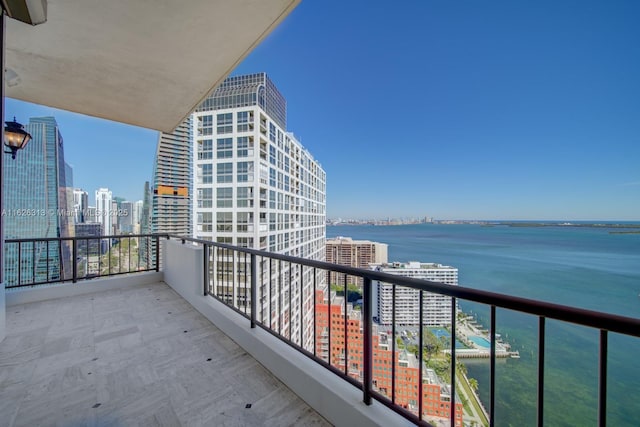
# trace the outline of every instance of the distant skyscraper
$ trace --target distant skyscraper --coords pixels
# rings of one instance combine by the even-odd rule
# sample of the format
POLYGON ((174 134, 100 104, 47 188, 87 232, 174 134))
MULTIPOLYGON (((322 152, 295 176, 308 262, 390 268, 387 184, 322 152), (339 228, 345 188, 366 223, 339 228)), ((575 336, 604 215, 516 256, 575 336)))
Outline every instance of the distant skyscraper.
POLYGON ((134 233, 139 235, 140 231, 140 224, 142 215, 143 201, 139 200, 133 203, 133 219, 134 233))
MULTIPOLYGON (((286 101, 265 73, 227 78, 192 114, 194 140, 194 237, 317 260, 325 259, 325 172, 314 158, 286 128, 286 101)), ((289 274, 289 265, 283 265, 281 288, 263 286, 264 295, 258 309, 258 316, 272 307, 272 313, 264 316, 288 331, 290 319, 292 336, 299 337, 302 328, 305 347, 314 341, 312 321, 301 325, 299 314, 302 306, 307 310, 313 307, 313 271, 296 269, 289 274), (290 314, 288 305, 283 303, 283 295, 294 295, 290 314)), ((240 308, 249 303, 242 283, 222 280, 216 280, 213 285, 226 300, 240 308)), ((217 270, 228 269, 242 271, 243 258, 231 261, 215 260, 217 270), (236 262, 235 268, 226 264, 236 262)), ((322 273, 318 271, 318 284, 325 282, 322 273)))
MULTIPOLYGON (((140 221, 140 234, 151 234, 151 191, 149 181, 145 181, 144 187, 143 198, 140 221)), ((152 259, 155 255, 152 244, 151 239, 145 238, 140 240, 138 245, 139 249, 139 258, 143 266, 151 265, 152 259)))
POLYGON ((101 188, 95 192, 96 206, 96 221, 102 224, 103 233, 106 235, 116 234, 113 228, 113 218, 112 216, 113 208, 112 204, 113 200, 112 192, 107 188, 101 188))
POLYGON ((190 236, 192 231, 191 221, 192 217, 192 165, 191 122, 190 116, 177 127, 173 133, 160 133, 153 173, 152 183, 151 232, 156 233, 161 232, 190 236))
POLYGON ((88 193, 82 189, 76 188, 73 192, 73 206, 75 222, 76 224, 83 223, 86 221, 87 212, 88 208, 88 193))
POLYGON ((134 203, 129 201, 125 201, 120 203, 118 212, 119 226, 120 233, 133 233, 134 225, 133 221, 133 217, 134 203))
MULTIPOLYGON (((363 240, 353 240, 347 237, 338 237, 326 240, 326 261, 331 263, 358 268, 369 269, 369 265, 373 263, 380 264, 387 262, 388 245, 383 243, 374 242, 363 240)), ((329 284, 344 285, 344 275, 334 272, 330 272, 329 284)), ((363 281, 361 277, 347 276, 347 283, 362 285, 363 281)))
MULTIPOLYGON (((432 263, 409 262, 405 263, 394 262, 386 264, 375 265, 370 268, 386 273, 438 282, 454 286, 458 285, 458 268, 432 263)), ((432 326, 442 326, 451 325, 452 298, 447 296, 428 292, 423 293, 423 325, 432 326)), ((395 311, 395 320, 397 325, 418 325, 420 321, 419 311, 420 307, 418 290, 401 286, 396 286, 395 293, 395 305, 400 308, 395 311)), ((373 314, 378 323, 389 326, 392 322, 394 300, 393 295, 393 285, 385 282, 373 281, 373 299, 374 303, 373 314)))
MULTIPOLYGON (((9 156, 3 156, 4 174, 4 214, 5 239, 28 238, 46 238, 73 237, 73 212, 71 208, 72 186, 71 168, 65 163, 62 136, 54 117, 31 118, 25 129, 34 138, 14 160, 9 156)), ((72 275, 71 244, 67 242, 60 243, 52 242, 40 244, 21 244, 21 252, 20 276, 22 283, 42 282, 49 280, 70 279, 72 275)), ((9 285, 18 283, 18 250, 17 245, 8 244, 5 251, 5 283, 9 285)))

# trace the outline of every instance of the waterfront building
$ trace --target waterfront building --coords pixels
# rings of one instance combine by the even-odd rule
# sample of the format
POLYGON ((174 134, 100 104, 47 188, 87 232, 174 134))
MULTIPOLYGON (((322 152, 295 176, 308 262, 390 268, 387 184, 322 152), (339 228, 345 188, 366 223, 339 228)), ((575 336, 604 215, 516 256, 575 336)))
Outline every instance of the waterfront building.
MULTIPOLYGON (((388 262, 387 254, 388 252, 388 245, 383 243, 374 242, 366 240, 353 240, 348 237, 338 237, 326 240, 326 261, 331 263, 358 268, 369 269, 370 264, 383 264, 388 262)), ((344 285, 344 275, 334 272, 330 272, 329 277, 329 284, 344 285)), ((362 286, 362 278, 347 275, 347 284, 355 284, 362 286)))
POLYGON ((159 136, 153 170, 151 202, 151 232, 156 233, 162 232, 180 235, 191 235, 192 229, 192 193, 193 183, 192 170, 191 117, 189 116, 171 133, 161 132, 159 136))
POLYGON ((73 191, 73 204, 74 220, 76 224, 83 223, 88 219, 86 219, 88 207, 88 193, 82 189, 76 187, 73 191))
MULTIPOLYGON (((358 380, 363 381, 363 329, 360 310, 355 310, 351 304, 347 304, 345 313, 344 297, 336 296, 335 292, 316 290, 316 354, 342 372, 358 380), (345 337, 345 320, 347 333, 345 337), (345 360, 349 361, 345 368, 345 360)), ((374 390, 392 399, 392 365, 395 370, 395 380, 394 393, 395 403, 418 415, 419 403, 418 385, 420 376, 420 362, 416 356, 403 349, 393 349, 391 344, 392 338, 386 328, 374 324, 372 329, 372 382, 374 390)), ((422 415, 424 419, 442 422, 450 415, 451 401, 451 387, 439 378, 434 371, 422 363, 422 415)), ((456 412, 455 426, 463 427, 463 404, 456 398, 455 408, 456 412)))
MULTIPOLYGON (((450 266, 433 263, 410 262, 406 263, 396 262, 371 266, 372 269, 381 272, 432 281, 454 286, 458 285, 458 269, 450 266)), ((451 325, 452 319, 452 300, 447 296, 423 292, 423 325, 432 326, 444 326, 451 325)), ((420 307, 418 290, 399 286, 395 287, 395 319, 397 325, 418 325, 420 321, 419 311, 420 307)), ((389 283, 378 281, 373 281, 373 315, 377 322, 383 325, 388 325, 392 324, 393 308, 393 286, 389 283)))
MULTIPOLYGON (((73 188, 69 166, 65 163, 63 138, 54 117, 36 117, 30 119, 24 129, 32 135, 32 140, 14 160, 9 156, 3 156, 5 190, 4 195, 4 225, 5 239, 73 237, 73 216, 68 214, 73 200, 68 200, 73 188)), ((72 264, 71 244, 67 242, 41 242, 21 245, 20 264, 18 262, 18 244, 9 244, 5 245, 5 285, 18 284, 18 276, 21 283, 29 283, 72 278, 72 264)))
MULTIPOLYGON (((286 127, 286 101, 265 73, 228 77, 196 110, 192 117, 192 132, 194 136, 194 168, 193 235, 197 238, 317 260, 325 260, 325 180, 325 172, 319 164, 286 127)), ((276 283, 281 277, 281 286, 268 286, 270 278, 265 275, 261 289, 262 303, 258 308, 259 314, 272 308, 273 314, 265 317, 291 331, 294 337, 300 337, 300 328, 304 329, 304 345, 313 345, 313 325, 300 322, 300 310, 313 310, 312 272, 309 268, 303 272, 298 269, 290 272, 288 263, 274 265, 271 270, 271 283, 276 283)), ((247 306, 249 295, 245 295, 245 285, 241 276, 234 287, 232 280, 226 280, 223 275, 212 286, 230 302, 243 309, 247 306)), ((219 261, 218 271, 243 271, 244 260, 240 259, 219 261)), ((317 284, 325 283, 319 270, 317 284)))
POLYGON ((95 215, 95 220, 102 224, 104 235, 111 235, 116 233, 113 227, 113 219, 111 214, 113 211, 113 199, 112 192, 107 188, 99 188, 95 193, 96 206, 95 215))

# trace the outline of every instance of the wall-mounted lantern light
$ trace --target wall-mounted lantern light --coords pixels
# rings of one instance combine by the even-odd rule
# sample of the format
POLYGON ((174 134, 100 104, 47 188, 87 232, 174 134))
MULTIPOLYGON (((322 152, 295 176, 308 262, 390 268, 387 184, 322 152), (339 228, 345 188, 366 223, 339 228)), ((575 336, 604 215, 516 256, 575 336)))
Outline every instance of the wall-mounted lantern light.
POLYGON ((31 139, 31 135, 23 129, 23 125, 17 122, 14 116, 14 121, 6 121, 4 131, 4 145, 10 149, 4 152, 12 155, 12 159, 15 159, 17 151, 24 148, 31 139))

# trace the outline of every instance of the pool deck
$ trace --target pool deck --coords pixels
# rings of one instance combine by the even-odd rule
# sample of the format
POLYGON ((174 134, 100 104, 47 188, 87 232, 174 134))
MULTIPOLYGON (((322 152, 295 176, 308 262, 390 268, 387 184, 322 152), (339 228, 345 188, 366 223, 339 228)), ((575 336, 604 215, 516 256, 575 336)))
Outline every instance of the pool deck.
MULTIPOLYGON (((485 340, 490 344, 490 338, 486 331, 482 330, 475 324, 467 319, 465 319, 456 323, 456 338, 471 348, 463 349, 456 349, 456 357, 463 358, 489 358, 491 355, 491 348, 483 346, 471 340, 476 337, 485 340)), ((510 351, 510 345, 497 339, 495 346, 495 356, 498 358, 519 358, 519 351, 510 351)), ((450 350, 445 350, 445 352, 450 353, 450 350)))

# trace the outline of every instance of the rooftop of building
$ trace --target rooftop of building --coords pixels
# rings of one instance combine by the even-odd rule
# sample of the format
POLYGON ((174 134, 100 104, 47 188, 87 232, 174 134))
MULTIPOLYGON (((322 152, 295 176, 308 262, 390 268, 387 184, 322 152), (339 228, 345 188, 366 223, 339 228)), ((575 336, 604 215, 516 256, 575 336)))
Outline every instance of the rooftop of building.
POLYGON ((412 269, 442 269, 457 270, 457 268, 437 263, 422 262, 414 261, 407 262, 395 262, 379 264, 371 264, 372 268, 379 268, 387 270, 412 269))
POLYGON ((387 244, 383 243, 366 240, 354 240, 350 237, 342 236, 338 236, 333 238, 327 238, 326 241, 327 244, 370 244, 383 245, 387 246, 387 244))

